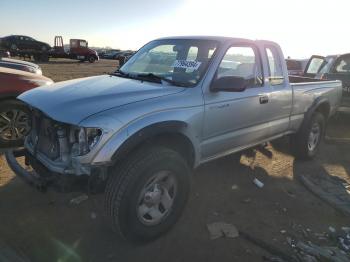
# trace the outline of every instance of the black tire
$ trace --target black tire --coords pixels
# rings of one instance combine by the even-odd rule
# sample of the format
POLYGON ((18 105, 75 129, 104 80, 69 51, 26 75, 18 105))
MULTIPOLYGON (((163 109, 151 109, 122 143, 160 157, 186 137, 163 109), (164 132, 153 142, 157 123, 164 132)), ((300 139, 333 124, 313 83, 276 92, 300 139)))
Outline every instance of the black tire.
POLYGON ((292 151, 297 159, 304 159, 302 160, 312 159, 316 155, 322 141, 324 135, 325 125, 325 119, 323 115, 319 112, 315 112, 310 121, 303 123, 300 129, 297 134, 296 134, 291 137, 291 141, 292 151), (319 131, 319 135, 318 139, 310 139, 317 142, 311 143, 309 140, 311 135, 314 131, 316 126, 318 126, 320 130, 319 131), (309 145, 314 143, 314 147, 309 145))
POLYGON ((41 60, 41 56, 38 54, 34 54, 34 56, 33 57, 35 62, 40 62, 41 60))
POLYGON ((177 152, 163 147, 155 146, 157 147, 145 147, 133 153, 120 165, 114 169, 114 173, 110 175, 109 179, 107 183, 105 198, 105 210, 112 224, 113 230, 125 239, 132 241, 146 241, 153 240, 169 230, 177 221, 180 217, 188 199, 190 188, 190 171, 185 160, 181 158, 177 152), (176 189, 171 208, 158 224, 152 225, 146 225, 142 222, 137 210, 141 206, 140 199, 142 190, 155 173, 166 170, 172 174, 177 184, 176 189))
MULTIPOLYGON (((24 137, 29 131, 30 129, 30 122, 29 115, 30 113, 28 107, 21 102, 17 100, 4 100, 6 101, 1 101, 0 106, 0 117, 2 118, 0 122, 0 148, 9 148, 21 146, 23 145, 24 137), (11 111, 12 110, 17 110, 21 114, 17 116, 18 121, 16 121, 17 125, 20 121, 20 124, 23 124, 24 119, 26 118, 28 122, 27 122, 29 126, 28 127, 26 131, 27 132, 19 133, 22 135, 17 138, 11 139, 7 139, 4 137, 6 133, 5 132, 10 130, 7 128, 4 130, 2 130, 6 125, 7 120, 1 115, 7 112, 11 111)), ((7 117, 8 119, 8 114, 7 117)))
POLYGON ((90 63, 94 63, 96 61, 96 57, 92 55, 91 54, 88 58, 88 60, 90 63))
POLYGON ((38 61, 45 62, 49 62, 49 55, 46 53, 44 53, 40 55, 40 60, 38 61))

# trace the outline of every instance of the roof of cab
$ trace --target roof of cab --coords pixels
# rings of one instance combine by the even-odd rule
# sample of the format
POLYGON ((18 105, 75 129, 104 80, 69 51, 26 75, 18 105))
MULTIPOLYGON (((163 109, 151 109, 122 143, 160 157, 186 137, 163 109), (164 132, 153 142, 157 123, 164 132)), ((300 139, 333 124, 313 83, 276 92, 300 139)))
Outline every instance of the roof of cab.
POLYGON ((256 43, 258 42, 263 43, 276 44, 275 42, 266 40, 254 40, 242 38, 229 37, 221 36, 174 36, 170 37, 163 37, 156 40, 176 39, 180 39, 197 40, 211 40, 221 42, 228 42, 226 41, 235 42, 241 42, 256 43))

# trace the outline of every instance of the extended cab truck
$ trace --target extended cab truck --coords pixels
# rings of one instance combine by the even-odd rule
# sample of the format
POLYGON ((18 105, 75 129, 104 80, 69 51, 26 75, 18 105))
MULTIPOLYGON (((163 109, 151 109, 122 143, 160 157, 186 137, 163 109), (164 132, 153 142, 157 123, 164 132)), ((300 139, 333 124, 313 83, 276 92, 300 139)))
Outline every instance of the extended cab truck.
POLYGON ((21 95, 20 99, 32 108, 32 130, 25 140, 25 153, 27 160, 35 170, 35 176, 20 167, 11 153, 7 154, 9 164, 19 176, 36 185, 59 184, 72 178, 89 176, 89 189, 96 190, 105 184, 105 207, 113 228, 127 239, 153 239, 169 229, 177 221, 189 197, 191 170, 201 164, 286 135, 290 135, 296 156, 305 159, 312 158, 318 150, 324 131, 327 119, 335 112, 341 98, 341 81, 329 81, 305 82, 310 79, 294 77, 291 84, 280 46, 271 41, 253 41, 235 38, 213 37, 178 37, 159 39, 146 44, 118 71, 112 74, 61 82, 49 87, 39 88, 21 95))

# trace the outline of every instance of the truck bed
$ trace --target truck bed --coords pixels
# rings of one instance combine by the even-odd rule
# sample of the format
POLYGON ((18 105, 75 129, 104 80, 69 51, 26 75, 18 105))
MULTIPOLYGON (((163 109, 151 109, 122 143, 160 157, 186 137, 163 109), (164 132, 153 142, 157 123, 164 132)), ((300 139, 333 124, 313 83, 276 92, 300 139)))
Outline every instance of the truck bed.
POLYGON ((337 80, 335 81, 321 80, 307 77, 289 76, 291 88, 293 89, 293 98, 291 120, 292 121, 291 126, 297 128, 300 124, 304 115, 312 105, 315 100, 315 96, 319 99, 327 99, 330 104, 329 112, 329 116, 333 115, 337 110, 341 103, 342 95, 342 82, 337 80))

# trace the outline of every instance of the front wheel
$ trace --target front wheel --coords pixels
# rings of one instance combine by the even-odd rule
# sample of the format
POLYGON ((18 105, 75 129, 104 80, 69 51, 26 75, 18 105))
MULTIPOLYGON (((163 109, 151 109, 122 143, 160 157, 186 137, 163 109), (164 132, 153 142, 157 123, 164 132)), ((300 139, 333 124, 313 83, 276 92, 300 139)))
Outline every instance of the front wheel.
POLYGON ((125 161, 111 174, 107 185, 105 203, 106 211, 112 223, 113 229, 119 233, 122 237, 133 241, 138 240, 145 241, 154 239, 169 230, 176 222, 179 218, 183 210, 188 199, 190 188, 190 171, 185 161, 175 151, 162 147, 146 147, 133 154, 125 161))
POLYGON ((88 60, 90 63, 94 63, 96 61, 96 57, 92 55, 91 54, 88 58, 88 60))
POLYGON ((291 143, 292 149, 296 157, 300 159, 309 159, 313 158, 316 154, 319 148, 324 134, 325 124, 325 120, 324 116, 320 113, 316 112, 311 119, 311 121, 302 125, 301 129, 299 130, 297 134, 293 135, 291 139, 291 143))

